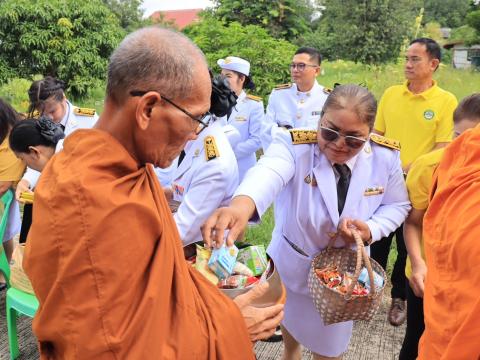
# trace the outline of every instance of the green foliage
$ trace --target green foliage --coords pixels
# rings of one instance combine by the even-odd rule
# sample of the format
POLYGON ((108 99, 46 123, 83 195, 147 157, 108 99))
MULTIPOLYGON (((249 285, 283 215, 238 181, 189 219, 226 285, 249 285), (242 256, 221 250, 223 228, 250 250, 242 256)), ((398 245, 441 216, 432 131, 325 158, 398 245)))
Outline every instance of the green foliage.
POLYGON ((108 8, 104 6, 100 0, 90 0, 82 2, 73 0, 41 0, 37 1, 19 0, 6 0, 0 2, 0 67, 0 84, 13 77, 31 78, 34 74, 50 75, 60 78, 68 84, 73 95, 84 95, 94 79, 105 78, 108 58, 123 36, 124 32, 118 23, 117 19, 108 8))
POLYGON ((469 9, 470 0, 424 0, 424 6, 425 12, 423 20, 423 24, 430 22, 438 22, 443 27, 455 28, 464 25, 465 17, 469 9))
POLYGON ((227 25, 206 14, 201 22, 192 25, 183 31, 199 46, 206 55, 209 64, 215 72, 220 72, 216 61, 227 56, 239 56, 249 61, 251 65, 251 75, 257 87, 255 93, 266 97, 275 85, 286 81, 290 78, 288 65, 296 49, 293 45, 284 40, 272 38, 265 29, 255 25, 243 26, 237 22, 233 22, 227 25))
POLYGON ((467 45, 471 45, 480 43, 480 8, 479 10, 473 11, 468 14, 466 18, 466 22, 471 28, 475 29, 476 32, 475 37, 466 41, 467 45))
POLYGON ((449 41, 462 41, 468 44, 473 43, 475 43, 477 36, 475 29, 467 25, 466 25, 461 26, 461 27, 453 29, 450 35, 450 37, 449 41))
POLYGON ((0 86, 0 97, 2 98, 15 108, 19 112, 24 112, 28 111, 29 102, 27 93, 29 88, 32 82, 26 79, 16 78, 12 78, 6 83, 0 86))
POLYGON ((143 13, 141 6, 144 0, 101 0, 112 12, 118 19, 121 27, 128 32, 133 31, 145 25, 146 21, 142 19, 143 13))
POLYGON ((306 33, 310 32, 310 19, 314 9, 308 0, 279 0, 275 1, 267 0, 258 0, 254 1, 248 0, 216 0, 213 12, 215 17, 228 23, 237 22, 245 26, 250 25, 257 25, 267 29, 270 34, 276 38, 283 38, 292 41, 306 33))
POLYGON ((329 59, 345 59, 368 64, 380 64, 395 61, 398 57, 402 45, 407 37, 411 36, 415 18, 418 12, 410 0, 366 0, 362 1, 352 0, 337 1, 333 0, 326 0, 322 2, 326 7, 320 20, 319 28, 313 34, 306 36, 306 44, 316 47, 329 59))

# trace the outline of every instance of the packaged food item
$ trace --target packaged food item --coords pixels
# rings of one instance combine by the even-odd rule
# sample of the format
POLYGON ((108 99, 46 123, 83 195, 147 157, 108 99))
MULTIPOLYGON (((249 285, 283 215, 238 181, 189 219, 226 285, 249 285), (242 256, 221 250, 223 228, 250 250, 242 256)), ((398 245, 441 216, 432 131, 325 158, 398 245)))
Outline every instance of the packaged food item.
POLYGON ((252 276, 247 278, 246 285, 244 286, 250 286, 255 284, 261 280, 257 277, 252 276))
POLYGON ((221 248, 212 250, 211 256, 208 262, 209 267, 219 279, 224 279, 231 275, 236 261, 239 250, 235 245, 228 247, 227 248, 224 244, 221 248))
POLYGON ((251 246, 244 248, 239 251, 238 257, 238 261, 244 264, 252 271, 254 276, 260 275, 266 270, 267 264, 267 259, 265 249, 263 245, 258 245, 256 246, 251 246))
POLYGON ((194 267, 211 282, 215 285, 217 285, 219 281, 218 277, 211 271, 208 265, 208 262, 211 256, 211 250, 198 245, 196 245, 196 250, 197 254, 194 267))
POLYGON ((34 200, 34 193, 29 191, 25 191, 21 193, 19 198, 24 201, 24 202, 28 204, 32 204, 34 200))
MULTIPOLYGON (((358 281, 362 284, 368 289, 370 290, 370 279, 368 275, 367 267, 363 267, 359 275, 358 281)), ((376 287, 376 288, 380 288, 384 285, 384 280, 382 276, 377 273, 377 272, 373 271, 374 279, 374 283, 376 287)))
MULTIPOLYGON (((336 266, 328 266, 322 269, 315 269, 315 273, 324 284, 328 287, 343 294, 346 294, 349 287, 354 280, 353 275, 347 272, 345 273, 341 273, 336 266)), ((357 281, 353 288, 352 295, 369 295, 369 290, 363 284, 357 281)))
POLYGON ((230 289, 243 288, 246 286, 247 282, 247 276, 243 275, 232 275, 222 280, 218 283, 218 287, 222 289, 230 289))
POLYGON ((253 272, 244 264, 238 261, 237 261, 233 269, 233 273, 236 274, 245 275, 249 277, 251 277, 253 276, 253 272))

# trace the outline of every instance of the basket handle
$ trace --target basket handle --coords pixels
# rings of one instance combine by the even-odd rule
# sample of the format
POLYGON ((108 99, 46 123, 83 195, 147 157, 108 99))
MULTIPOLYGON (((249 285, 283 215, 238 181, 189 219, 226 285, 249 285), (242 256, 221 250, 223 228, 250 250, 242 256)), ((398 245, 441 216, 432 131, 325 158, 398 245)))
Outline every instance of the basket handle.
POLYGON ((360 235, 358 231, 354 229, 350 229, 355 240, 357 247, 357 255, 355 272, 354 274, 352 283, 349 286, 345 295, 346 300, 350 299, 355 285, 358 281, 362 265, 362 257, 367 270, 370 281, 370 296, 375 295, 376 291, 374 281, 374 276, 369 257, 364 247, 364 245, 360 235))

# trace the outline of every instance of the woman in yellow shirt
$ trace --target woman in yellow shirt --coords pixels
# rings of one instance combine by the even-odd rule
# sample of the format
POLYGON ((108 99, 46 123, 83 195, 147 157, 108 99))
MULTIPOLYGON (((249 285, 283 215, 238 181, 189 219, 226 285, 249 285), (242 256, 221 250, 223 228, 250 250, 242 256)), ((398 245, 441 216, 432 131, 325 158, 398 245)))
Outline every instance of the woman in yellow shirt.
MULTIPOLYGON (((405 272, 407 279, 407 328, 400 355, 398 360, 416 359, 418 354, 418 342, 424 330, 424 322, 423 303, 424 285, 427 269, 423 248, 422 234, 423 230, 423 219, 429 203, 429 197, 433 174, 443 156, 445 148, 435 150, 420 157, 413 163, 408 173, 406 181, 412 208, 405 222, 404 235, 408 256, 405 272)), ((454 137, 458 136, 466 130, 475 127, 480 121, 480 93, 465 97, 453 113, 454 123, 454 137)))
MULTIPOLYGON (((8 135, 11 129, 20 118, 19 114, 6 102, 0 98, 0 197, 11 188, 14 189, 17 183, 21 178, 25 170, 25 165, 22 160, 18 159, 9 147, 8 140, 8 135)), ((19 206, 17 201, 13 200, 10 210, 6 229, 2 240, 2 244, 6 254, 7 260, 10 261, 13 250, 13 237, 19 233, 21 224, 19 206)), ((3 290, 6 286, 3 276, 0 273, 0 290, 3 290)))

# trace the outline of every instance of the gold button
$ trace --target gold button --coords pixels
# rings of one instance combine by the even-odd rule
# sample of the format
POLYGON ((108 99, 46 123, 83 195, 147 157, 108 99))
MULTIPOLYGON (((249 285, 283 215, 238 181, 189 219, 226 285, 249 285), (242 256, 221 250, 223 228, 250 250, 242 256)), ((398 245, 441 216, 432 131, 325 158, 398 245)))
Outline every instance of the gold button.
POLYGON ((302 99, 300 100, 300 104, 302 104, 306 101, 303 99, 302 99))

